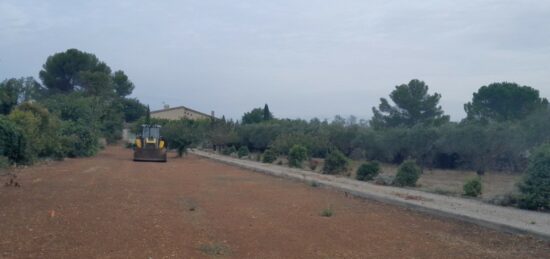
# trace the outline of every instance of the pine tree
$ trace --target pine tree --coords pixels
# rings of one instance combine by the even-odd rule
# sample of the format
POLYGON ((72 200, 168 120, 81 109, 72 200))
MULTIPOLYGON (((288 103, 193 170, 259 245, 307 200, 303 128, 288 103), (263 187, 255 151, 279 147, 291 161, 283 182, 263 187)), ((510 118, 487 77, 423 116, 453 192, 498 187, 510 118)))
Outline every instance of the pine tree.
POLYGON ((265 121, 272 120, 273 118, 273 116, 269 109, 268 105, 266 103, 263 110, 264 114, 263 115, 263 120, 265 121))

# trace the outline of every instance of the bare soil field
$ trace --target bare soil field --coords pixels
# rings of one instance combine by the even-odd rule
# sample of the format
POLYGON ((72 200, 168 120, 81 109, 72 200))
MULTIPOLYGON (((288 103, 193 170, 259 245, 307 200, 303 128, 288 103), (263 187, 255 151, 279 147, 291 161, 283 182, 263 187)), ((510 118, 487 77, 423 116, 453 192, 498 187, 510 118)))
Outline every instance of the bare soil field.
MULTIPOLYGON (((256 173, 190 155, 182 159, 172 158, 166 163, 136 163, 131 161, 131 150, 110 146, 96 157, 55 162, 17 170, 17 181, 22 187, 0 187, 0 258, 203 258, 216 257, 239 258, 492 258, 543 258, 550 253, 550 242, 535 239, 529 236, 508 234, 453 220, 437 217, 382 203, 349 197, 344 193, 256 173), (330 217, 320 216, 324 210, 333 213, 330 217)), ((0 183, 7 181, 8 177, 0 177, 0 183)))

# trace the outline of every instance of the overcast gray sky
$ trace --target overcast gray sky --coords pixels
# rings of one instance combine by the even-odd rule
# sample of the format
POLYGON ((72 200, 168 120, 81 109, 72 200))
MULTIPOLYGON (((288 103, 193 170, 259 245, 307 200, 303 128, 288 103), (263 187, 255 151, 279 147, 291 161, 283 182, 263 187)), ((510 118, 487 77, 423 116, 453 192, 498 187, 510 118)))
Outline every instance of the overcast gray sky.
POLYGON ((156 110, 165 102, 173 106, 183 105, 205 112, 214 111, 232 118, 239 118, 244 112, 267 103, 277 117, 302 118, 331 118, 336 114, 370 118, 372 106, 377 106, 381 97, 387 97, 394 87, 415 78, 425 81, 433 92, 442 93, 441 105, 454 121, 464 117, 463 105, 480 86, 497 81, 512 81, 539 89, 542 96, 550 97, 550 1, 407 1, 328 0, 324 1, 270 0, 228 1, 216 0, 162 1, 46 1, 0 0, 0 80, 13 77, 32 76, 38 78, 38 72, 49 55, 74 48, 93 53, 115 70, 124 70, 137 87, 133 95, 156 110))

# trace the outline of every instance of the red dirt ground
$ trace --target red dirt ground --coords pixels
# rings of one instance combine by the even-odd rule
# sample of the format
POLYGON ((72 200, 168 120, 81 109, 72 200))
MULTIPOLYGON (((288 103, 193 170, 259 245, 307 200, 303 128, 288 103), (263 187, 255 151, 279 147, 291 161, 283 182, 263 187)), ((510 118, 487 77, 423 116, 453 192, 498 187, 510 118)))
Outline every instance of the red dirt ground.
MULTIPOLYGON (((167 163, 137 163, 131 161, 131 150, 115 147, 110 147, 96 157, 55 162, 18 170, 18 180, 22 188, 0 186, 0 258, 202 258, 207 257, 250 258, 509 258, 542 258, 550 254, 550 243, 526 236, 503 233, 453 220, 440 218, 382 203, 348 197, 343 193, 243 170, 190 155, 182 159, 173 158, 167 163), (332 217, 323 217, 319 214, 329 207, 333 213, 332 217)), ((3 176, 0 184, 9 179, 3 176)))

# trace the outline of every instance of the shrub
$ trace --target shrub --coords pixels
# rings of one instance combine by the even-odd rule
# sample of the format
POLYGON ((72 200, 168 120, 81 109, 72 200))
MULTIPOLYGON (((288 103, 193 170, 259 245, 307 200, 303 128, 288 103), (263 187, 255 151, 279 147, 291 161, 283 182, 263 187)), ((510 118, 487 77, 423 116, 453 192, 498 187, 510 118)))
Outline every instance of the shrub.
POLYGON ((238 151, 238 154, 237 154, 239 158, 241 158, 245 156, 248 156, 249 154, 249 150, 247 146, 241 146, 238 151))
POLYGON ((289 156, 288 158, 289 162, 289 166, 293 167, 297 167, 300 168, 303 161, 307 159, 308 155, 307 153, 307 149, 303 146, 299 145, 294 145, 289 151, 289 156))
POLYGON ((21 130, 17 126, 17 125, 3 116, 0 116, 0 156, 5 156, 11 161, 19 163, 28 161, 29 157, 27 153, 26 146, 27 139, 21 130))
POLYGON ((331 217, 333 215, 333 211, 331 207, 330 206, 326 208, 321 211, 320 216, 325 217, 331 217))
POLYGON ((323 167, 323 172, 327 174, 333 174, 347 170, 349 165, 349 159, 340 151, 336 149, 337 150, 334 150, 329 154, 325 160, 324 169, 323 167))
POLYGON ((311 181, 309 184, 310 186, 315 188, 320 186, 320 184, 319 183, 315 181, 311 181))
POLYGON ((270 145, 270 149, 271 148, 278 153, 287 155, 292 146, 297 144, 305 147, 308 151, 308 156, 317 157, 325 157, 328 149, 328 139, 321 134, 289 133, 291 134, 282 134, 278 136, 273 141, 270 145))
POLYGON ((99 137, 98 132, 91 128, 78 122, 66 121, 62 125, 61 130, 62 134, 61 141, 62 147, 65 154, 70 157, 74 157, 91 156, 96 154, 99 149, 99 137))
POLYGON ((262 161, 264 163, 272 163, 277 159, 277 155, 276 154, 273 150, 269 149, 268 149, 264 151, 262 161))
POLYGON ((0 170, 3 169, 8 168, 10 166, 10 162, 8 158, 4 156, 1 156, 0 154, 0 170))
POLYGON ((374 182, 374 183, 378 185, 382 185, 386 186, 393 185, 395 177, 390 175, 379 175, 373 178, 374 182))
POLYGON ((416 163, 414 160, 405 160, 400 166, 394 180, 394 184, 398 186, 410 186, 414 187, 422 172, 420 168, 416 163))
POLYGON ((225 155, 230 155, 238 151, 236 150, 235 146, 231 146, 229 147, 223 148, 222 150, 222 154, 225 155))
POLYGON ((463 186, 464 195, 466 196, 473 197, 478 197, 482 192, 482 183, 480 178, 478 177, 476 177, 469 180, 467 180, 463 186))
POLYGON ((521 192, 521 196, 519 202, 520 207, 533 210, 544 210, 550 208, 550 144, 544 144, 534 151, 530 158, 527 170, 523 180, 519 185, 519 188, 521 192))
POLYGON ((24 149, 25 155, 25 163, 31 164, 37 157, 43 146, 40 140, 40 136, 39 127, 40 119, 35 116, 31 113, 22 111, 16 109, 12 111, 8 117, 9 120, 16 124, 21 131, 27 141, 26 140, 26 145, 22 145, 21 148, 24 149))
POLYGON ((506 193, 508 194, 498 195, 497 195, 490 199, 488 202, 495 205, 504 206, 517 206, 518 204, 518 195, 514 193, 506 193))
POLYGON ((10 114, 8 118, 19 127, 27 140, 26 150, 33 158, 40 157, 46 157, 61 158, 65 155, 59 139, 60 123, 59 118, 52 114, 38 103, 25 102, 21 104, 14 110, 10 114))
POLYGON ((318 160, 312 159, 310 159, 309 162, 309 169, 313 171, 315 171, 317 168, 319 163, 318 160))
POLYGON ((170 143, 170 147, 176 149, 178 157, 182 157, 183 155, 187 153, 187 149, 191 146, 192 142, 190 139, 182 135, 182 136, 173 137, 170 143))
POLYGON ((378 163, 373 161, 374 162, 370 162, 364 163, 357 169, 356 175, 356 179, 362 181, 366 181, 371 180, 376 176, 379 174, 380 167, 378 163))

